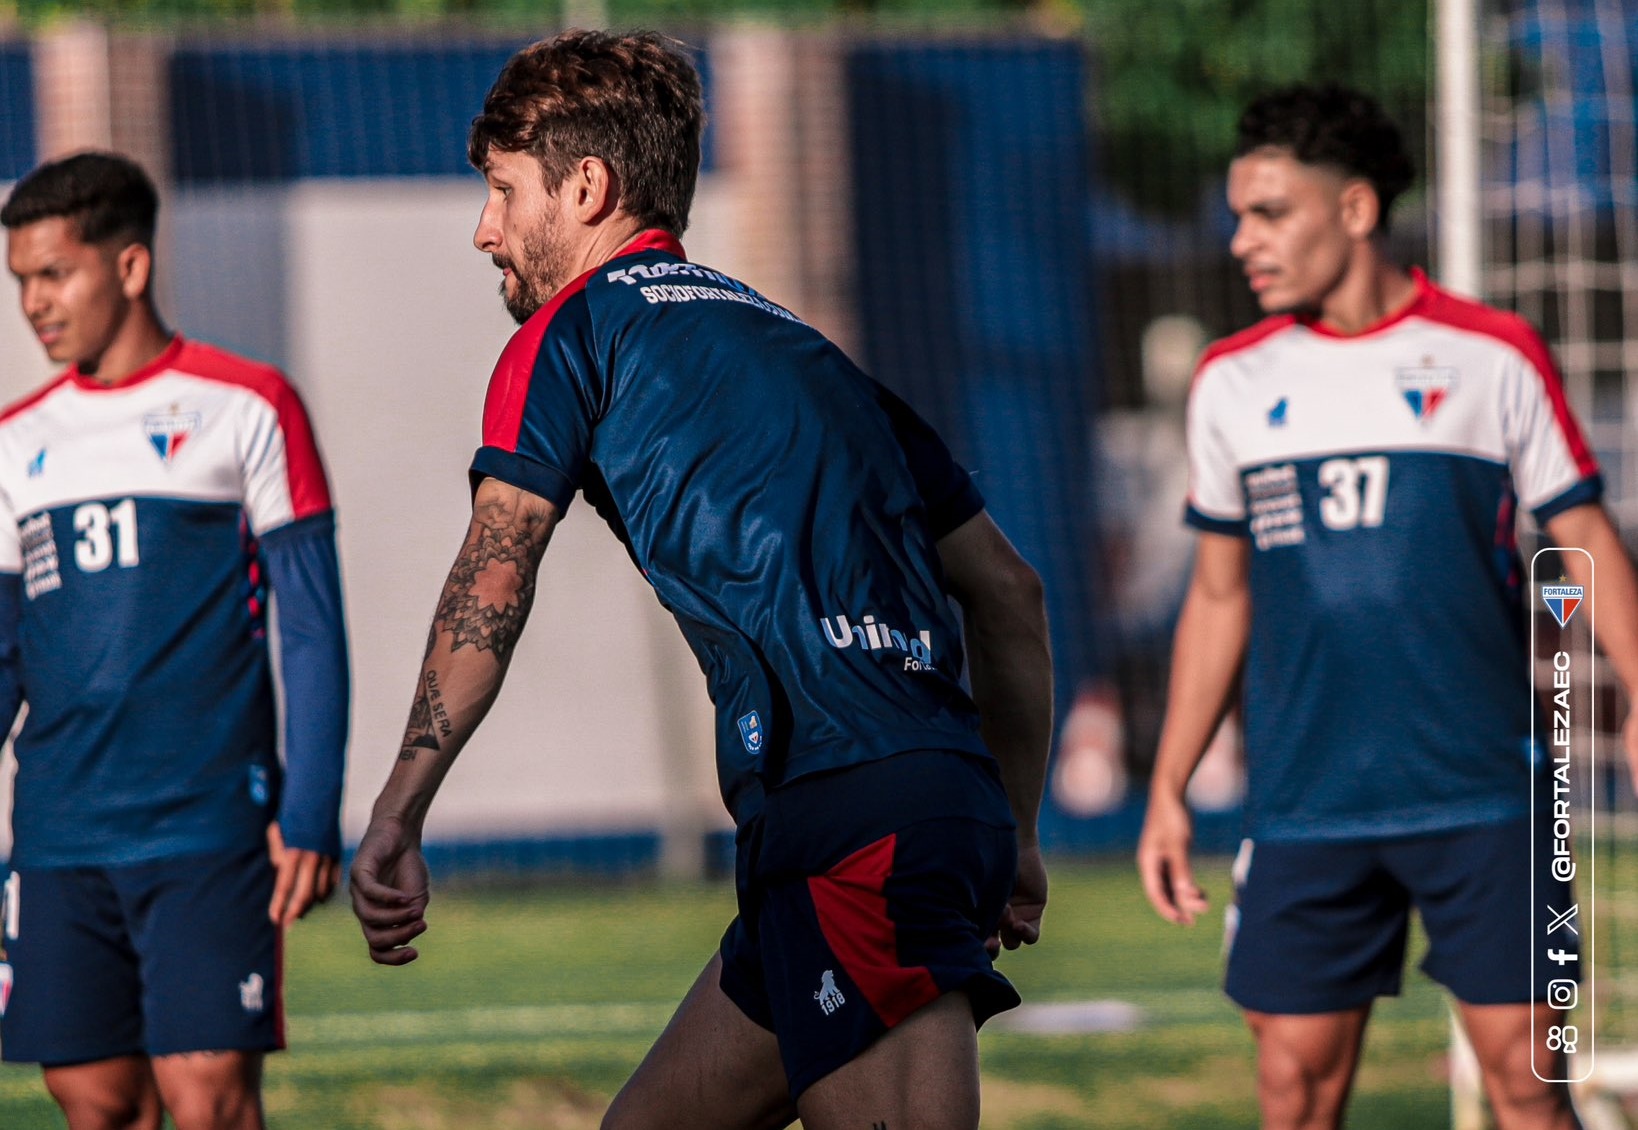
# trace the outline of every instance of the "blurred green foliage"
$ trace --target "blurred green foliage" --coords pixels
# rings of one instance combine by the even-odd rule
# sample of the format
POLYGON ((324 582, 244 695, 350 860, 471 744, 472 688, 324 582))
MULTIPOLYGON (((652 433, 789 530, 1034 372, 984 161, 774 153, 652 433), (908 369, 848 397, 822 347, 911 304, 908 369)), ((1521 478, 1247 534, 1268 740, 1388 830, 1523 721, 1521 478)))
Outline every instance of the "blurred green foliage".
POLYGON ((893 28, 957 28, 1022 22, 1043 32, 1084 38, 1094 61, 1090 114, 1103 149, 1102 178, 1143 208, 1187 215, 1199 207, 1201 192, 1215 190, 1232 149, 1235 121, 1246 100, 1278 84, 1336 79, 1375 92, 1412 138, 1423 136, 1430 69, 1428 0, 1344 0, 1326 5, 1307 0, 601 0, 220 0, 0 0, 0 16, 34 28, 72 15, 133 24, 266 20, 294 24, 422 24, 450 18, 547 29, 566 20, 601 13, 609 26, 691 26, 751 16, 808 25, 839 19, 893 28))
POLYGON ((1084 33, 1095 55, 1092 113, 1106 147, 1106 176, 1127 190, 1132 199, 1171 211, 1192 211, 1202 186, 1216 183, 1232 152, 1238 114, 1249 99, 1274 87, 1295 82, 1335 81, 1362 88, 1378 97, 1404 130, 1413 152, 1424 131, 1431 62, 1427 0, 1351 0, 1319 5, 1310 0, 1075 0, 1084 33))

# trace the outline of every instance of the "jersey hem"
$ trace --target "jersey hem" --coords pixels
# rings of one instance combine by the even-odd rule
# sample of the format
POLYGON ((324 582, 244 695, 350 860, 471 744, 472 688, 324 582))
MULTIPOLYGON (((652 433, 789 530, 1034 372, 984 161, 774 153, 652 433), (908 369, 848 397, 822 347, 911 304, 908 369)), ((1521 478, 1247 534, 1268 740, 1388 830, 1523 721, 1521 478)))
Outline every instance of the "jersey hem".
POLYGON ((1299 843, 1303 842, 1382 841, 1457 831, 1470 828, 1508 823, 1529 817, 1529 803, 1522 799, 1517 802, 1498 802, 1453 813, 1448 804, 1393 813, 1355 814, 1346 817, 1322 816, 1259 821, 1248 821, 1246 836, 1255 843, 1299 843))

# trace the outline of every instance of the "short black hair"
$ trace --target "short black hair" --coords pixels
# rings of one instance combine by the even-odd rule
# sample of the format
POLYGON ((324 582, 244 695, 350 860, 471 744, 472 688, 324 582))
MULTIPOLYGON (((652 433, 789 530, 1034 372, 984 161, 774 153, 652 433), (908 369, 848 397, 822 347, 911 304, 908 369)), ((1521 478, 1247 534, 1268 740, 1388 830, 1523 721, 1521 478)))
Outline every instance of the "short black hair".
POLYGON ((0 224, 10 231, 50 218, 63 217, 75 225, 79 240, 92 245, 112 240, 153 246, 159 201, 154 183, 137 163, 117 153, 90 150, 38 166, 17 183, 0 212, 0 224))
POLYGON ((1415 167, 1406 150, 1400 130, 1375 99, 1361 91, 1334 84, 1289 86, 1263 95, 1247 106, 1239 121, 1235 157, 1242 157, 1264 148, 1284 149, 1305 165, 1334 167, 1347 175, 1367 179, 1378 196, 1380 208, 1379 226, 1386 231, 1392 203, 1415 181, 1415 167))

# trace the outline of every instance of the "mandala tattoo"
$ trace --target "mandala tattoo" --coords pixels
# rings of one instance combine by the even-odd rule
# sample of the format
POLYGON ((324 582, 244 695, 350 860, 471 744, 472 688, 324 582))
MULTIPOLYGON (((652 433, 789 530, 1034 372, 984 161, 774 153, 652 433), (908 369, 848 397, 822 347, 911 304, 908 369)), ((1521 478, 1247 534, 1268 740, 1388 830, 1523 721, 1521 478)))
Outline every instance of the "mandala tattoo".
MULTIPOLYGON (((476 518, 476 528, 452 568, 435 616, 434 631, 452 634, 451 651, 467 646, 492 651, 499 662, 506 663, 520 636, 532 602, 540 555, 544 551, 543 524, 539 519, 521 515, 510 505, 490 504, 476 518)), ((432 733, 429 716, 428 734, 432 733)))

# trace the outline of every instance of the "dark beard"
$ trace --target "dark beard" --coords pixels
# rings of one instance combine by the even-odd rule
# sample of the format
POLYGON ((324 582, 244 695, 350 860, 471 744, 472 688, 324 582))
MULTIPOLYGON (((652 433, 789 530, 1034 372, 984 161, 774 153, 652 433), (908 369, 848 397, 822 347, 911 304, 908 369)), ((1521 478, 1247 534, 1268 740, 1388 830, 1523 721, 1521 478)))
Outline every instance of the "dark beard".
POLYGON ((567 282, 568 252, 567 244, 557 239, 543 226, 524 236, 521 241, 522 256, 504 264, 511 268, 516 285, 514 293, 508 296, 504 278, 499 289, 505 308, 518 324, 523 324, 553 297, 567 282))

